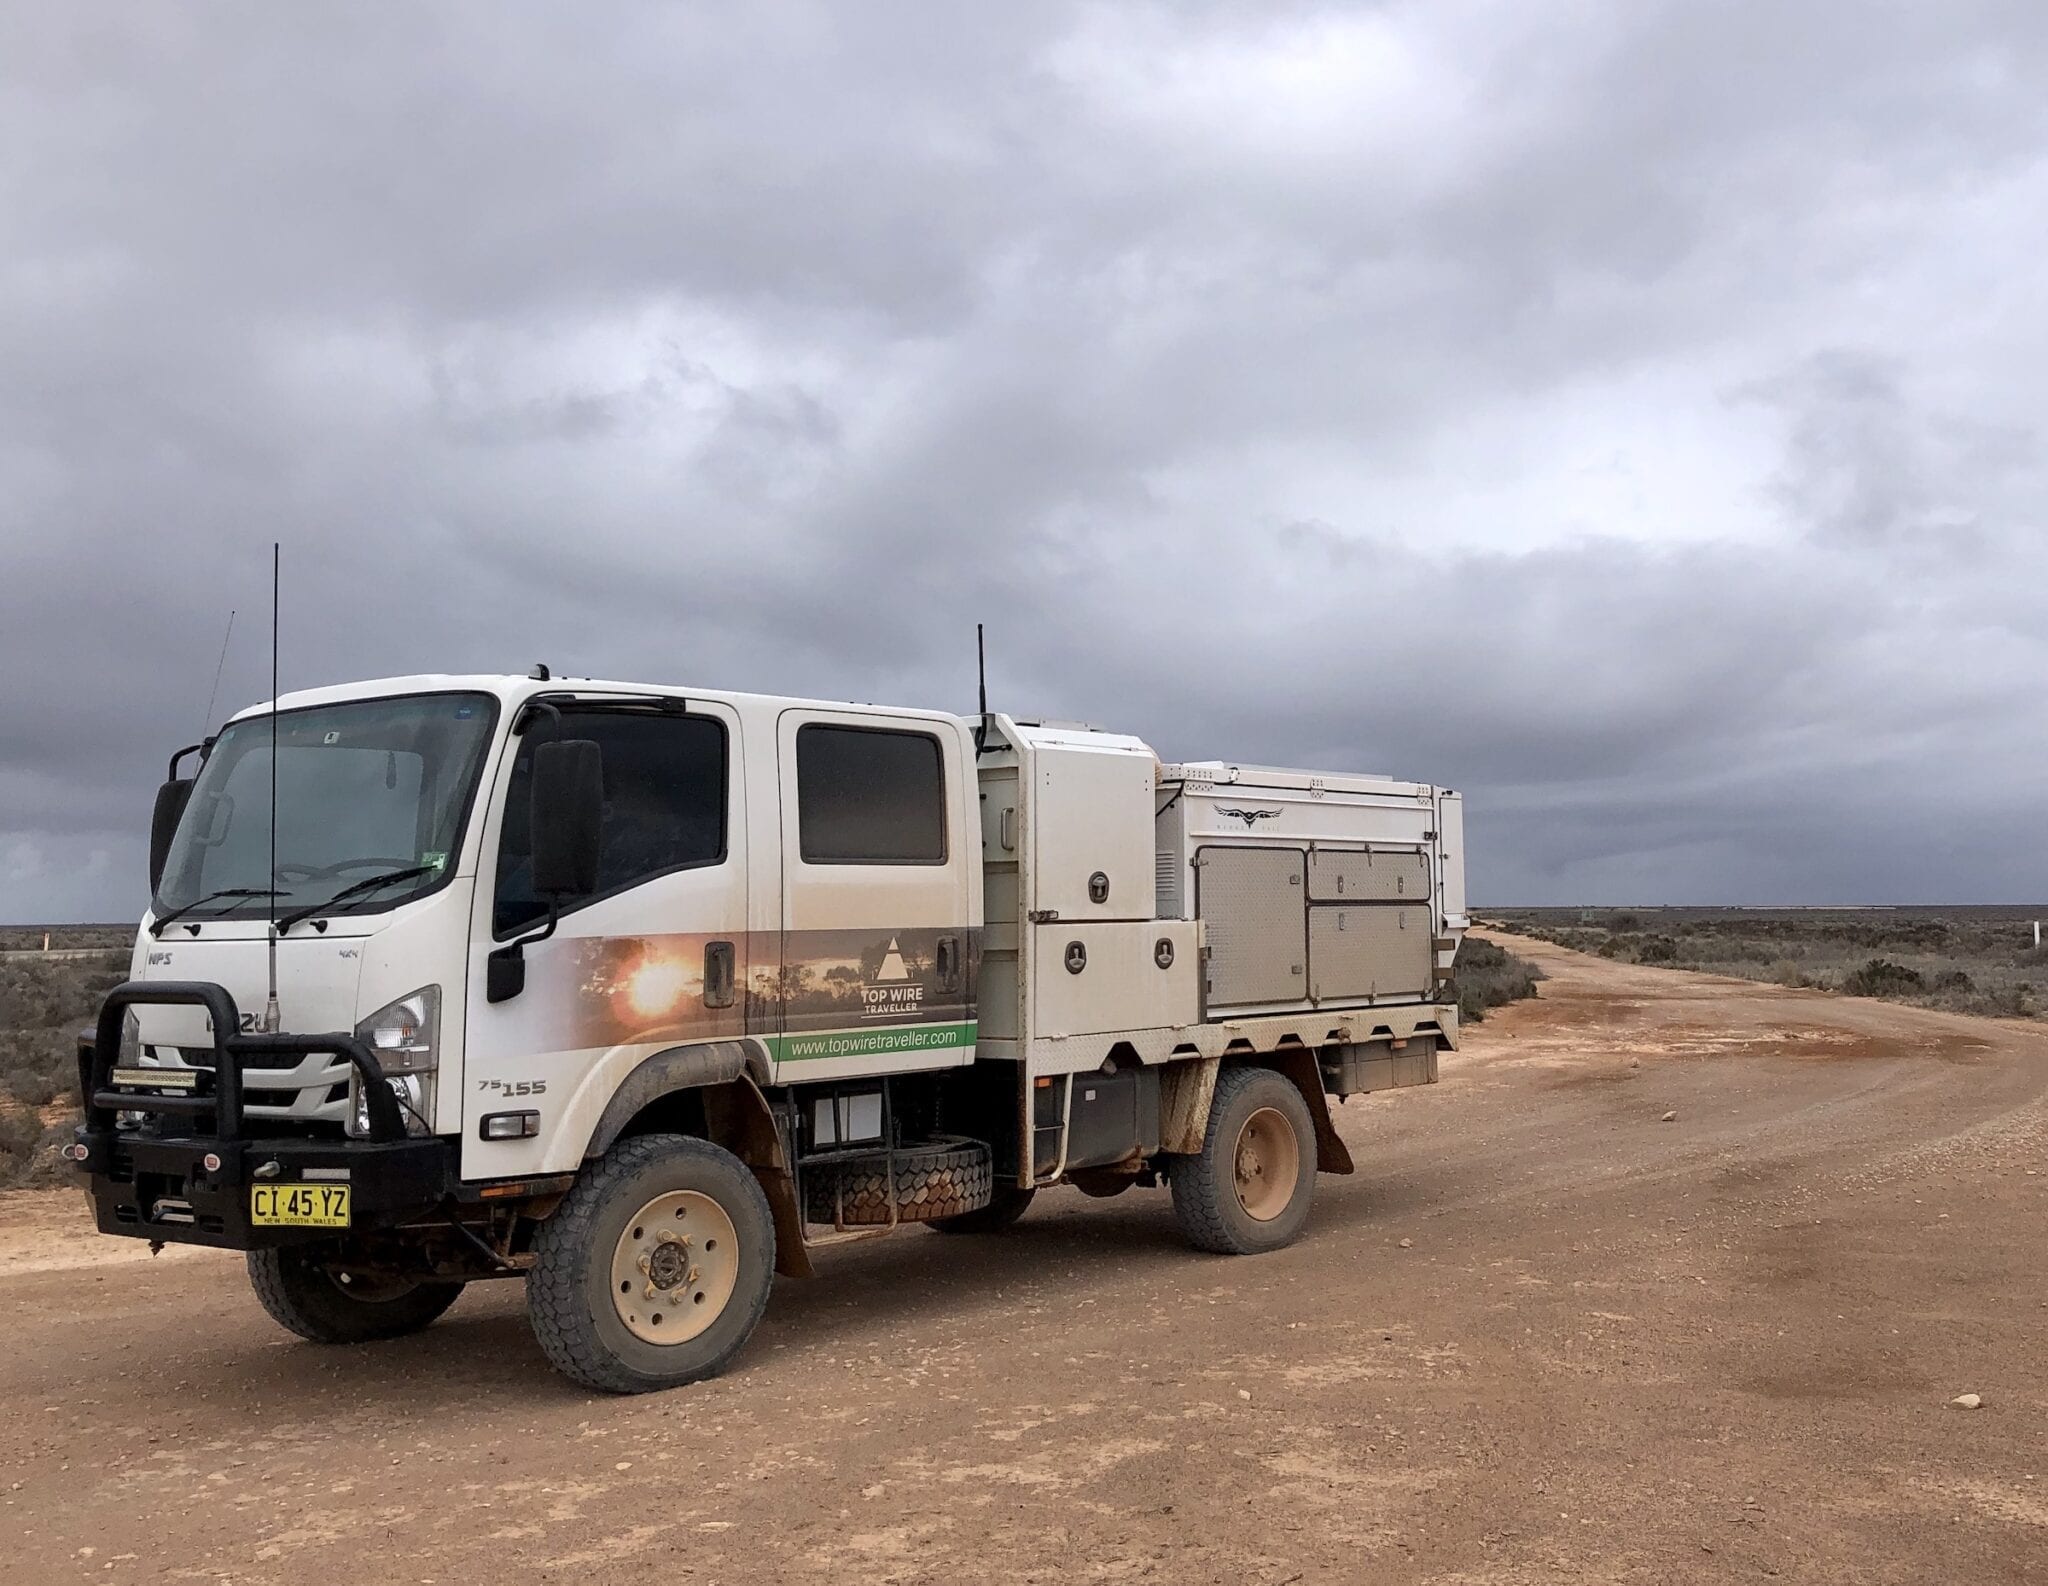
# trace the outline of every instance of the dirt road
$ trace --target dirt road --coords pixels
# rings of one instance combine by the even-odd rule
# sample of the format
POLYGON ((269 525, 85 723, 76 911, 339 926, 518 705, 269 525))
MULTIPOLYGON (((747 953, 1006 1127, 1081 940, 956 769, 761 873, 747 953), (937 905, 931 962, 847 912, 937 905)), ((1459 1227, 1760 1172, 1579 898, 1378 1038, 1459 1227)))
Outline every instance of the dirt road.
POLYGON ((2048 1031, 1586 959, 1530 943, 1552 976, 1541 996, 1474 1029, 1437 1087, 1352 1104, 1339 1115, 1361 1173, 1322 1181, 1308 1238, 1257 1261, 1195 1256, 1179 1244, 1164 1195, 1047 1196, 1010 1235, 957 1241, 917 1232, 831 1257, 815 1282, 783 1284, 737 1372, 704 1387, 630 1401, 586 1397, 546 1371, 511 1286, 480 1285, 424 1336, 354 1351, 289 1342, 263 1318, 231 1258, 87 1239, 74 1195, 0 1198, 0 1580, 323 1582, 1011 1582, 2048 1581, 2048 1031))

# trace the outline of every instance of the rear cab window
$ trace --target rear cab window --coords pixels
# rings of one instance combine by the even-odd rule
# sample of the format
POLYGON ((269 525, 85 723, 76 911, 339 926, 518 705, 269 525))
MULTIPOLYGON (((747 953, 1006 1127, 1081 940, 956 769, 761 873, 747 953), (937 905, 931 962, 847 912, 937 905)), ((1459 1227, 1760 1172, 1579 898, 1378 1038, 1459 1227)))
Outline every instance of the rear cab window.
POLYGON ((944 760, 940 739, 930 733, 811 722, 800 726, 795 737, 799 858, 811 865, 944 866, 948 857, 944 760))

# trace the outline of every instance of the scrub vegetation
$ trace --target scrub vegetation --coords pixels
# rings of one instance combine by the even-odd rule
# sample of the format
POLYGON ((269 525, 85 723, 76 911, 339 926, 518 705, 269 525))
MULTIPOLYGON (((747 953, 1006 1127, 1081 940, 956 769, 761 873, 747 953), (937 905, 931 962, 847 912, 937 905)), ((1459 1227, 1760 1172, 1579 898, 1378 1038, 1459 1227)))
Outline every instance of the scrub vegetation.
POLYGON ((2036 1019, 2048 1014, 2048 950, 2034 947, 2033 919, 2048 919, 2048 907, 1971 907, 1761 911, 1686 908, 1493 910, 1487 917, 1504 928, 1614 960, 1713 973, 1903 1002, 1969 1014, 2036 1019))
POLYGON ((43 928, 0 928, 0 1188, 61 1181, 62 1171, 54 1151, 76 1120, 76 1033, 94 1019, 103 993, 125 977, 133 927, 50 927, 50 955, 42 952, 43 928))
POLYGON ((1544 978, 1540 968, 1488 940, 1468 935, 1462 940, 1454 962, 1453 983, 1462 1022, 1480 1022, 1489 1009, 1537 995, 1537 983, 1544 978))

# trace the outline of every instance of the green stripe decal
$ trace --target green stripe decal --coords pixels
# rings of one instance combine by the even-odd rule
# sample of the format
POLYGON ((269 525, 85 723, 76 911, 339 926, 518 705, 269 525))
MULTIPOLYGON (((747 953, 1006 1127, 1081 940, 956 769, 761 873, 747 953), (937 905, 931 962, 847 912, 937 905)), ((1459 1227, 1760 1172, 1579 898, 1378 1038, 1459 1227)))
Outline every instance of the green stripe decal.
POLYGON ((771 1035, 764 1038, 774 1059, 778 1062, 914 1054, 940 1049, 976 1045, 977 1021, 959 1023, 885 1027, 771 1035))

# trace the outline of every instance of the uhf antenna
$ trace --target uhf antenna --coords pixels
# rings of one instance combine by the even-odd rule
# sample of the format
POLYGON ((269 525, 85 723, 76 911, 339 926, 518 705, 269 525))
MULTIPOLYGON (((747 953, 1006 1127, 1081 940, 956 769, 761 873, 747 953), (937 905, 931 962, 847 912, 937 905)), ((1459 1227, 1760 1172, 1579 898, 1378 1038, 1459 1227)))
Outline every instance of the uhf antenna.
POLYGON ((229 615, 213 682, 201 727, 202 737, 211 734, 213 724, 213 713, 236 613, 232 608, 229 615))
POLYGON ((281 1016, 277 991, 277 787, 278 739, 280 544, 273 542, 272 637, 272 696, 270 704, 270 884, 267 888, 269 921, 268 948, 268 984, 263 1026, 266 1033, 277 1033, 281 1027, 281 1016))
POLYGON ((988 725, 988 718, 985 657, 984 626, 978 622, 976 626, 977 644, 978 706, 980 720, 976 730, 977 759, 985 751, 988 725))

